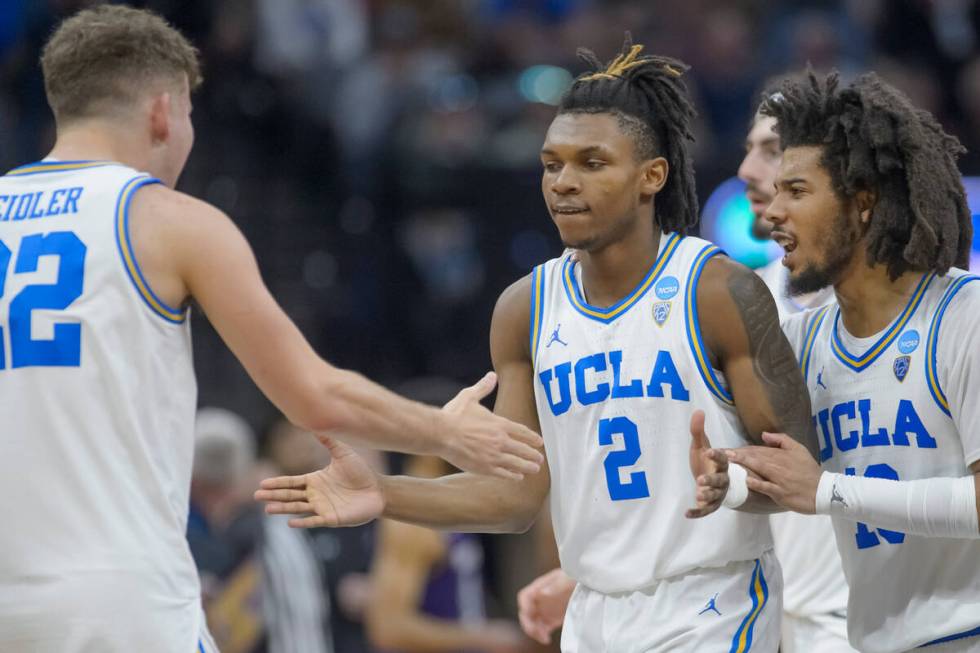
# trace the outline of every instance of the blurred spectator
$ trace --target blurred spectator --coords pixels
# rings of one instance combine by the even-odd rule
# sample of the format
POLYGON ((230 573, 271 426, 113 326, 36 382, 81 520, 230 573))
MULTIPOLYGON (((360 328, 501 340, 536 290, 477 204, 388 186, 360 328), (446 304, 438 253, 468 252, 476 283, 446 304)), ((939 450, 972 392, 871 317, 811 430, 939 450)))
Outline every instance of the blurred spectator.
POLYGON ((262 512, 251 499, 256 476, 253 472, 255 453, 254 435, 246 422, 232 412, 216 408, 202 408, 198 413, 195 426, 195 448, 187 538, 201 577, 205 609, 210 629, 216 642, 224 653, 255 653, 263 650, 263 621, 261 613, 262 575, 258 549, 262 531, 262 512))
MULTIPOLYGON (((373 595, 367 614, 368 631, 373 644, 386 651, 404 653, 481 651, 488 653, 517 653, 525 650, 527 645, 515 622, 507 620, 487 620, 484 607, 483 554, 478 535, 439 532, 389 520, 382 520, 376 556, 372 569, 373 595)), ((431 478, 451 473, 453 468, 439 458, 412 457, 407 465, 406 474, 431 478)))

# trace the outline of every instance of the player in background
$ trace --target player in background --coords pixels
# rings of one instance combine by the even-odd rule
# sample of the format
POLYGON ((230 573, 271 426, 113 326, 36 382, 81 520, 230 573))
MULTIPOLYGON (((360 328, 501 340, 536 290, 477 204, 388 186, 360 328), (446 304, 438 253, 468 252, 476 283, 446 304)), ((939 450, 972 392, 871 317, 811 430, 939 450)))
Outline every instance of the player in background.
MULTIPOLYGON (((787 511, 770 516, 775 548, 784 575, 784 592, 781 653, 850 653, 854 650, 848 645, 846 627, 847 586, 829 517, 812 518, 787 511)), ((746 192, 754 218, 752 232, 758 238, 769 238, 772 227, 764 215, 773 197, 782 153, 778 134, 774 132, 775 119, 756 112, 745 142, 745 156, 738 169, 738 176, 746 185, 746 192)), ((789 273, 780 258, 757 270, 773 295, 781 320, 804 309, 825 305, 834 299, 832 286, 793 296, 788 289, 789 273)))
POLYGON ((683 235, 698 220, 693 174, 687 146, 693 112, 681 78, 687 66, 670 58, 644 55, 628 42, 621 56, 604 66, 588 50, 580 53, 594 70, 578 78, 562 100, 542 146, 542 192, 565 246, 578 250, 577 262, 567 253, 542 265, 502 293, 491 324, 491 352, 500 383, 495 411, 543 431, 549 467, 518 482, 461 474, 433 480, 377 476, 347 447, 325 438, 334 462, 319 473, 265 480, 256 498, 269 502, 268 512, 308 515, 292 519, 297 527, 350 525, 383 516, 406 522, 454 531, 523 531, 533 522, 549 492, 561 564, 578 583, 568 611, 561 647, 567 652, 749 650, 774 652, 779 644, 780 574, 773 554, 767 516, 724 511, 705 520, 685 520, 684 509, 698 502, 688 469, 711 478, 726 464, 719 450, 706 456, 702 437, 688 438, 689 428, 701 433, 705 418, 717 441, 748 443, 777 422, 805 440, 813 435, 798 366, 780 330, 773 300, 757 275, 724 257, 711 243, 683 235))
POLYGON ((768 446, 734 450, 733 459, 764 478, 747 480, 748 488, 768 495, 789 510, 831 515, 849 586, 848 629, 851 645, 868 653, 892 653, 918 647, 939 651, 980 651, 980 536, 977 508, 980 491, 980 386, 980 278, 953 266, 966 266, 973 228, 955 159, 963 148, 929 114, 912 106, 906 97, 871 73, 842 88, 835 73, 822 80, 811 73, 806 79, 783 82, 763 104, 761 113, 775 118, 784 152, 773 201, 765 215, 774 225, 772 236, 784 249, 792 292, 810 292, 832 284, 837 300, 829 306, 790 317, 783 326, 800 357, 819 433, 822 470, 806 451, 781 434, 765 435, 768 446))
POLYGON ((85 651, 187 652, 212 649, 202 617, 199 582, 185 537, 196 402, 188 316, 189 300, 195 299, 264 393, 296 424, 375 446, 444 456, 459 467, 516 478, 539 469, 538 436, 482 408, 477 401, 493 388, 492 375, 466 391, 450 412, 407 401, 354 373, 332 367, 313 350, 267 292, 248 244, 225 214, 173 189, 193 143, 190 92, 200 81, 197 53, 183 37, 154 14, 112 4, 83 11, 63 22, 47 42, 40 62, 57 129, 56 145, 45 160, 17 168, 0 179, 0 412, 3 416, 0 492, 5 498, 0 509, 0 650, 42 653, 85 651))

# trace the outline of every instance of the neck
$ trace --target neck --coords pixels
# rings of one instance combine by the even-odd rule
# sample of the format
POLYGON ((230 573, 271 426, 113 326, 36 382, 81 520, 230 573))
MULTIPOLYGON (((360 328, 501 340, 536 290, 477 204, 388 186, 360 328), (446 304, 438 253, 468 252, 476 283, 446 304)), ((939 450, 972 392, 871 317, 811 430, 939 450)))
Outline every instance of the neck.
POLYGON ((117 162, 141 171, 153 172, 149 149, 138 135, 118 125, 110 126, 105 121, 94 119, 74 122, 68 126, 59 128, 55 145, 48 156, 62 160, 105 160, 117 162))
POLYGON ((834 288, 841 312, 841 318, 847 331, 855 337, 870 337, 882 331, 904 309, 924 272, 918 271, 907 271, 894 280, 890 279, 885 266, 878 264, 869 268, 864 259, 863 249, 851 262, 834 288))
POLYGON ((655 226, 652 220, 648 218, 636 220, 637 227, 612 243, 596 250, 579 252, 579 261, 582 267, 582 289, 589 303, 598 307, 608 307, 626 297, 640 282, 647 273, 656 259, 660 243, 661 233, 659 227, 655 226))

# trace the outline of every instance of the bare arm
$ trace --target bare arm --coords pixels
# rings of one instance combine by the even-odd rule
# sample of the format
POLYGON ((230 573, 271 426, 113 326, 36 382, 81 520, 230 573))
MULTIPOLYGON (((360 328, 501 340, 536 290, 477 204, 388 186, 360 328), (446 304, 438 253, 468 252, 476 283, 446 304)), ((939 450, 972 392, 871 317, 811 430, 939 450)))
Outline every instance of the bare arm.
MULTIPOLYGON (((722 370, 728 382, 738 415, 753 443, 762 444, 762 432, 784 432, 803 445, 817 461, 818 443, 812 420, 809 396, 792 348, 781 330, 774 301, 764 282, 747 268, 724 257, 716 257, 706 264, 698 289, 697 300, 705 342, 715 365, 722 370)), ((749 511, 770 512, 780 509, 767 497, 753 492, 742 508, 749 511)))
MULTIPOLYGON (((539 513, 550 486, 550 476, 546 464, 537 472, 516 480, 465 473, 434 479, 419 479, 407 477, 378 477, 353 451, 326 438, 321 438, 331 450, 334 460, 323 470, 301 476, 266 479, 255 496, 257 500, 269 502, 266 511, 273 514, 314 514, 290 520, 290 524, 297 527, 350 526, 383 516, 417 525, 460 532, 522 532, 528 529, 539 513)), ((505 291, 498 302, 491 327, 491 350, 495 367, 500 379, 495 410, 501 415, 535 429, 538 425, 533 393, 532 372, 528 347, 529 278, 524 278, 505 291)))
POLYGON ((804 445, 816 459, 818 450, 817 439, 812 420, 809 396, 792 348, 781 330, 774 301, 764 282, 747 268, 726 258, 716 257, 706 265, 698 290, 697 301, 706 345, 728 381, 738 414, 750 438, 760 445, 762 432, 784 432, 804 445))
MULTIPOLYGON (((458 474, 433 480, 396 477, 383 479, 382 483, 385 499, 385 516, 419 525, 456 531, 499 532, 523 531, 530 527, 539 512, 550 487, 550 474, 545 464, 537 474, 530 474, 518 482, 466 474, 458 474)), ((539 427, 533 391, 533 374, 528 346, 530 279, 524 278, 505 290, 498 301, 491 325, 491 355, 499 380, 495 412, 537 431, 539 427)))
POLYGON ((157 185, 138 190, 132 208, 132 235, 137 256, 153 289, 174 307, 193 297, 261 390, 294 423, 309 430, 330 434, 349 442, 411 453, 439 454, 460 467, 485 472, 518 474, 535 469, 541 458, 533 448, 541 439, 528 429, 495 417, 476 403, 455 415, 404 399, 356 373, 334 367, 319 357, 272 297, 261 278, 253 253, 243 236, 227 216, 206 203, 157 185))

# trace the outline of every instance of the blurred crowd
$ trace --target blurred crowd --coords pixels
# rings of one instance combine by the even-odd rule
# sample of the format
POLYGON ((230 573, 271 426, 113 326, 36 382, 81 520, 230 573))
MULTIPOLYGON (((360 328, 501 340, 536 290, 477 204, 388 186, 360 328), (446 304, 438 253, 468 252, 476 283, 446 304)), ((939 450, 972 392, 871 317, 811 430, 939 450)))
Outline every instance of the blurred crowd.
MULTIPOLYGON (((960 161, 964 174, 980 174, 980 8, 971 0, 147 0, 128 3, 156 10, 185 32, 202 51, 205 82, 195 97, 196 144, 179 187, 229 212, 256 249, 268 286, 318 349, 332 361, 396 386, 415 376, 476 380, 490 363, 486 344, 494 299, 535 264, 561 251, 540 198, 538 148, 554 111, 555 100, 581 66, 574 53, 580 45, 595 50, 603 60, 621 48, 625 29, 654 52, 668 54, 692 64, 687 80, 698 109, 696 171, 701 198, 734 172, 741 158, 745 131, 766 78, 810 64, 819 71, 838 68, 846 77, 875 69, 959 136, 970 152, 960 161)), ((316 571, 308 587, 294 591, 320 596, 320 614, 331 614, 324 638, 360 637, 373 528, 313 534, 298 540, 279 521, 262 519, 249 497, 258 475, 302 472, 323 463, 321 450, 307 434, 296 435, 286 423, 267 428, 257 439, 253 429, 275 423, 276 416, 203 318, 194 318, 201 404, 231 408, 203 413, 189 532, 211 602, 212 627, 272 641, 255 598, 274 594, 277 564, 316 571), (255 583, 272 583, 272 593, 254 594, 255 583)), ((5 0, 0 4, 0 165, 5 169, 43 157, 54 138, 37 60, 41 45, 57 21, 93 0, 5 0)), ((352 642, 337 645, 338 652, 360 650, 352 642)))

